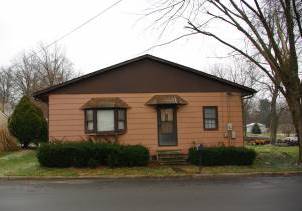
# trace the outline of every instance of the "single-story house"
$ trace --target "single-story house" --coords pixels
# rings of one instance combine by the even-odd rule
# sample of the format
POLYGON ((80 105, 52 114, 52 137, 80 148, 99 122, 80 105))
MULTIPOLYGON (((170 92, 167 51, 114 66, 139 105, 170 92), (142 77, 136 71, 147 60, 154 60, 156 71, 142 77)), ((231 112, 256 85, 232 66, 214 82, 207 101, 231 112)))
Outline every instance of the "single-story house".
POLYGON ((77 141, 91 139, 111 140, 123 144, 141 144, 149 148, 152 155, 161 150, 178 150, 184 153, 195 144, 202 144, 206 146, 228 145, 243 146, 243 126, 242 103, 243 98, 253 95, 256 91, 252 89, 214 76, 191 68, 149 55, 144 55, 97 71, 96 71, 55 86, 36 92, 33 98, 48 103, 49 140, 77 141))
POLYGON ((246 127, 246 132, 251 133, 252 133, 253 128, 255 124, 257 124, 259 127, 261 131, 261 133, 266 133, 268 130, 264 124, 259 123, 249 123, 251 124, 247 124, 246 127))

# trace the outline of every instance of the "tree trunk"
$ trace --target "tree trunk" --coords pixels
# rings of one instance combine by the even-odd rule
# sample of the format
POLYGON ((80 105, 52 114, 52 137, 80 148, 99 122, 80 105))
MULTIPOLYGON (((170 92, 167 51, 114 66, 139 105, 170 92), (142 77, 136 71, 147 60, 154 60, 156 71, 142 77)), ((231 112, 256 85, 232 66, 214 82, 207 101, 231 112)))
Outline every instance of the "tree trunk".
POLYGON ((277 88, 275 88, 273 92, 271 104, 270 128, 270 138, 271 144, 275 145, 276 143, 277 130, 278 124, 278 120, 276 104, 277 99, 279 92, 277 88))
POLYGON ((3 98, 2 103, 2 112, 5 113, 5 100, 3 98))
POLYGON ((297 130, 296 128, 299 144, 299 163, 302 163, 302 142, 301 144, 302 140, 302 120, 301 116, 300 116, 297 121, 297 130))
POLYGON ((287 97, 287 101, 288 101, 292 116, 298 138, 299 144, 299 163, 302 163, 302 125, 302 99, 298 97, 290 98, 292 97, 287 97))

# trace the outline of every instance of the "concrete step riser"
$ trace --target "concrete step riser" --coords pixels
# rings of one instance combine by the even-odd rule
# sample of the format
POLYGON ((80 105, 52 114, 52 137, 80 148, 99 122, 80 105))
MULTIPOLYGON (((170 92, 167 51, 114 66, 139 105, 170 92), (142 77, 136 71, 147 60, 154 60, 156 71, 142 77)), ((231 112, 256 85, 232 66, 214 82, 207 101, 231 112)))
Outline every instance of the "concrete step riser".
POLYGON ((179 153, 181 152, 179 151, 172 150, 170 151, 159 151, 157 157, 160 164, 165 165, 185 165, 187 160, 187 155, 179 153))

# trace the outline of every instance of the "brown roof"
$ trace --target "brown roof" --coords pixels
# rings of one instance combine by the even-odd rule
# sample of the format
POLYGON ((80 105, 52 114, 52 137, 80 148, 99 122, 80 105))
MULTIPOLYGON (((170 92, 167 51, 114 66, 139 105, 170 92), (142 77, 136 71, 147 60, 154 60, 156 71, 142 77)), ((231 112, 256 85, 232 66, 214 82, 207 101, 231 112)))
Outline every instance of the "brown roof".
POLYGON ((129 106, 123 101, 119 98, 118 97, 114 97, 112 98, 93 98, 91 99, 82 106, 81 109, 102 108, 128 108, 129 106))
MULTIPOLYGON (((208 92, 210 88, 213 91, 217 91, 214 85, 205 84, 206 80, 214 82, 220 87, 224 86, 224 90, 232 92, 232 91, 236 90, 242 93, 242 96, 253 95, 257 90, 217 77, 201 71, 153 56, 149 55, 143 55, 129 60, 82 76, 48 88, 38 91, 33 94, 34 98, 40 99, 47 102, 49 94, 60 92, 60 90, 68 89, 72 89, 72 86, 78 83, 82 82, 86 85, 93 84, 87 82, 87 79, 95 81, 96 77, 108 72, 113 73, 118 69, 122 69, 126 66, 146 59, 155 62, 166 65, 168 67, 175 68, 194 75, 198 78, 205 79, 198 84, 194 83, 182 83, 181 79, 188 81, 188 76, 180 79, 173 75, 172 71, 169 78, 176 78, 175 80, 176 88, 171 85, 167 88, 163 89, 158 85, 156 91, 153 83, 147 81, 147 82, 134 81, 142 78, 132 78, 130 76, 121 80, 117 83, 117 79, 110 81, 106 80, 101 82, 95 82, 101 87, 93 87, 93 89, 85 90, 81 88, 74 90, 72 94, 85 93, 95 93, 96 91, 104 93, 122 93, 157 92, 167 92, 165 93, 174 92, 203 91, 208 92), (134 82, 140 85, 133 88, 134 82)), ((158 71, 155 69, 150 73, 158 71)))
POLYGON ((146 102, 146 105, 179 105, 186 105, 187 103, 187 101, 186 101, 179 96, 177 95, 156 95, 151 98, 151 99, 146 102))

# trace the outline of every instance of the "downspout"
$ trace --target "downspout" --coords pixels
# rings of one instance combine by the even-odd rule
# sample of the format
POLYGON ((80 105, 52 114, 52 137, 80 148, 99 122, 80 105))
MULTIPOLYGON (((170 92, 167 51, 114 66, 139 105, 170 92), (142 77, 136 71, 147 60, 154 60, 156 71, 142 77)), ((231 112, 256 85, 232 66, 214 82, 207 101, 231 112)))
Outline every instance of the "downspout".
POLYGON ((229 129, 229 125, 231 124, 231 119, 230 104, 230 96, 232 96, 232 93, 228 92, 227 93, 227 124, 226 128, 227 130, 228 146, 231 146, 232 130, 229 129))

